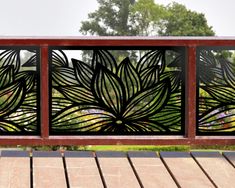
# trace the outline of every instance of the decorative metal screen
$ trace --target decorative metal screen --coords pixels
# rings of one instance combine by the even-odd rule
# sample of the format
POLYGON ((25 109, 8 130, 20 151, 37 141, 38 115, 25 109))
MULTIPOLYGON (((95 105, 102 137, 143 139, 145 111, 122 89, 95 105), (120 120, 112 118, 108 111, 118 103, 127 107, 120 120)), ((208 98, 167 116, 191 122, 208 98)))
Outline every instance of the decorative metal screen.
POLYGON ((50 62, 50 72, 51 84, 50 89, 51 95, 50 99, 51 103, 50 130, 51 134, 97 135, 166 135, 184 134, 184 71, 185 59, 184 48, 140 48, 115 47, 105 48, 90 47, 78 48, 52 47, 49 52, 50 62))
POLYGON ((30 135, 39 134, 40 130, 39 129, 39 104, 40 94, 38 84, 39 86, 39 52, 38 48, 28 47, 0 47, 0 134, 4 135, 8 135, 12 134, 17 135, 30 135))
POLYGON ((199 48, 197 51, 197 84, 198 88, 197 101, 197 124, 198 122, 197 133, 200 135, 206 134, 211 135, 234 135, 235 127, 235 49, 227 48, 217 48, 199 48))

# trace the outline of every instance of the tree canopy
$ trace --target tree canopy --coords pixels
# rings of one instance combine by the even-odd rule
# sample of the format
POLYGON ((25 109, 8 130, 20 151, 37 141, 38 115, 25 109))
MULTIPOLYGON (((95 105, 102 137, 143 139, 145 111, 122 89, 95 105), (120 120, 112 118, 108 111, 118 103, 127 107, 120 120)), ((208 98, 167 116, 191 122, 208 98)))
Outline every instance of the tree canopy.
POLYGON ((88 21, 86 21, 82 22, 82 26, 81 26, 80 30, 83 34, 87 34, 105 36, 111 36, 115 35, 119 36, 123 35, 134 35, 133 31, 131 31, 131 27, 128 22, 129 17, 130 13, 130 7, 136 2, 133 0, 97 0, 99 4, 99 8, 95 12, 89 13, 88 17, 88 21))
POLYGON ((208 26, 207 21, 204 14, 189 10, 183 5, 176 3, 172 3, 166 7, 166 10, 167 14, 165 14, 164 21, 161 26, 161 28, 159 31, 159 35, 170 36, 210 36, 215 35, 214 30, 213 32, 212 27, 208 26))
POLYGON ((161 5, 156 3, 152 0, 98 0, 99 6, 97 10, 91 13, 89 13, 87 21, 83 21, 80 30, 81 33, 85 35, 114 36, 185 36, 210 36, 215 34, 211 26, 209 26, 206 19, 204 14, 189 10, 183 5, 175 2, 166 6, 161 5))

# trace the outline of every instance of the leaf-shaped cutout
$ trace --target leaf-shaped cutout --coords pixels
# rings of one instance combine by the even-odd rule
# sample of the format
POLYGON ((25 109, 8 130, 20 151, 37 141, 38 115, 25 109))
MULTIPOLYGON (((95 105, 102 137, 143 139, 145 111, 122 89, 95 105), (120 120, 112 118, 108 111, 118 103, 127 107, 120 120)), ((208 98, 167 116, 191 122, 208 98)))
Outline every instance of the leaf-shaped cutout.
POLYGON ((164 132, 168 131, 168 127, 167 126, 163 126, 163 125, 156 121, 150 120, 140 120, 136 121, 133 121, 129 123, 131 128, 132 128, 131 132, 132 130, 132 133, 134 128, 136 130, 133 132, 139 132, 143 134, 144 133, 149 133, 147 134, 159 132, 164 132))
POLYGON ((90 89, 91 87, 91 81, 94 73, 93 72, 93 71, 88 65, 81 61, 74 59, 72 59, 72 61, 73 65, 76 78, 80 85, 83 85, 86 89, 90 89))
POLYGON ((52 53, 52 66, 64 67, 68 67, 68 60, 66 54, 61 50, 53 50, 52 53))
POLYGON ((202 66, 211 67, 216 67, 216 63, 217 61, 214 55, 211 51, 212 50, 201 50, 200 53, 200 64, 204 65, 202 66))
POLYGON ((93 53, 92 64, 92 68, 95 70, 97 66, 97 64, 101 64, 102 65, 114 73, 116 73, 117 68, 117 64, 116 61, 110 52, 106 50, 94 50, 93 53))
POLYGON ((30 109, 36 111, 37 109, 37 97, 38 97, 36 92, 31 92, 26 94, 23 102, 20 108, 23 109, 30 109))
POLYGON ((179 68, 177 69, 181 68, 181 64, 185 61, 183 61, 183 56, 180 54, 181 55, 177 55, 167 66, 168 68, 172 68, 170 67, 175 68, 179 68))
POLYGON ((164 72, 166 64, 165 59, 165 50, 154 50, 145 54, 139 61, 137 65, 137 70, 140 74, 144 69, 151 67, 160 66, 159 71, 160 73, 164 72))
POLYGON ((125 111, 123 115, 126 119, 130 120, 134 120, 150 116, 161 110, 165 105, 169 99, 171 86, 170 84, 170 80, 167 79, 160 82, 151 88, 147 89, 144 91, 139 92, 139 93, 127 106, 125 111))
POLYGON ((52 109, 52 114, 56 113, 61 110, 67 107, 72 105, 74 103, 71 100, 64 98, 62 94, 59 93, 56 89, 52 88, 52 107, 51 111, 52 109))
POLYGON ((22 66, 23 67, 36 67, 37 65, 37 59, 35 54, 31 56, 22 66))
POLYGON ((1 65, 0 65, 1 67, 12 66, 14 67, 14 73, 17 73, 19 71, 21 63, 20 56, 20 50, 4 50, 4 51, 0 53, 0 59, 1 65))
POLYGON ((180 86, 181 82, 181 76, 182 72, 180 71, 168 71, 170 72, 165 72, 160 76, 160 80, 165 80, 163 79, 169 78, 171 82, 171 93, 172 93, 178 90, 180 86))
POLYGON ((26 87, 25 84, 22 80, 17 81, 19 82, 15 82, 10 85, 7 87, 1 90, 0 91, 0 117, 2 117, 10 114, 16 110, 22 103, 24 99, 26 87))
POLYGON ((233 130, 235 126, 235 118, 234 105, 224 105, 226 106, 221 106, 218 108, 214 108, 208 111, 207 112, 207 113, 199 117, 199 129, 203 131, 204 130, 212 130, 210 131, 224 130, 222 131, 228 130, 233 131, 233 130))
POLYGON ((135 94, 140 91, 141 87, 140 79, 138 74, 134 67, 131 63, 128 57, 121 62, 118 68, 118 74, 119 78, 121 78, 123 84, 124 84, 127 101, 129 99, 135 94))
POLYGON ((37 123, 37 111, 31 108, 21 108, 22 106, 14 112, 9 115, 8 117, 4 118, 5 119, 11 121, 15 123, 21 127, 24 128, 22 127, 27 127, 33 124, 35 124, 36 121, 37 123))
POLYGON ((207 85, 226 85, 226 82, 223 76, 223 73, 221 68, 214 67, 216 68, 211 68, 199 66, 199 73, 200 81, 207 85))
POLYGON ((13 66, 4 66, 6 67, 1 67, 0 70, 0 88, 6 87, 4 86, 11 84, 9 83, 13 82, 14 76, 14 70, 13 66))
POLYGON ((222 69, 223 75, 226 82, 235 90, 235 63, 232 63, 227 60, 223 58, 222 59, 221 57, 220 62, 222 69))
POLYGON ((68 86, 77 85, 78 83, 74 74, 74 70, 72 68, 66 67, 53 67, 52 70, 52 76, 53 86, 68 86))
POLYGON ((153 117, 152 117, 149 119, 154 120, 165 126, 169 127, 174 126, 175 128, 177 127, 180 131, 181 125, 181 107, 172 105, 166 105, 164 108, 153 117))
POLYGON ((20 132, 22 131, 20 127, 18 125, 11 123, 13 122, 4 121, 0 121, 0 132, 5 132, 3 133, 12 132, 20 132))
POLYGON ((56 112, 57 113, 67 107, 72 105, 73 103, 72 101, 61 97, 54 97, 53 95, 52 100, 52 114, 53 116, 56 112))
POLYGON ((235 112, 233 112, 234 108, 234 105, 228 105, 220 106, 222 105, 218 105, 214 107, 209 110, 205 113, 200 116, 199 117, 199 124, 210 123, 211 123, 218 120, 225 120, 223 119, 231 116, 229 115, 235 115, 235 112))
POLYGON ((21 71, 23 72, 18 72, 20 73, 16 74, 15 79, 20 81, 24 81, 26 85, 26 91, 28 92, 34 89, 35 84, 36 80, 36 72, 34 71, 21 71))
POLYGON ((198 101, 199 103, 199 116, 200 116, 205 113, 207 113, 208 110, 210 110, 216 106, 220 105, 220 101, 219 101, 211 96, 210 95, 210 94, 201 88, 201 87, 200 85, 199 92, 198 91, 199 95, 198 101))
POLYGON ((75 103, 80 104, 88 104, 96 102, 94 97, 90 91, 83 87, 77 86, 66 86, 68 87, 62 86, 64 87, 59 86, 58 87, 54 87, 54 89, 58 90, 64 97, 70 100, 75 103))
POLYGON ((225 86, 201 86, 201 88, 207 92, 215 99, 223 103, 228 103, 235 102, 235 92, 233 88, 225 86))
POLYGON ((159 80, 159 66, 158 65, 154 66, 148 67, 142 70, 140 74, 142 87, 144 89, 148 88, 156 84, 159 80))
POLYGON ((72 101, 63 97, 64 96, 60 94, 56 89, 52 88, 52 106, 51 111, 52 109, 52 115, 53 115, 58 112, 69 106, 70 106, 74 103, 72 101))
POLYGON ((126 101, 125 90, 123 83, 122 83, 120 78, 105 67, 97 63, 97 67, 95 71, 94 76, 92 80, 92 90, 101 105, 103 104, 107 106, 113 113, 120 113, 122 110, 123 106, 123 102, 126 101))
POLYGON ((90 106, 72 106, 68 107, 56 114, 52 118, 52 130, 55 132, 59 132, 63 131, 70 132, 96 132, 107 125, 111 126, 112 119, 114 118, 113 115, 105 111, 101 108, 93 105, 88 105, 90 106))

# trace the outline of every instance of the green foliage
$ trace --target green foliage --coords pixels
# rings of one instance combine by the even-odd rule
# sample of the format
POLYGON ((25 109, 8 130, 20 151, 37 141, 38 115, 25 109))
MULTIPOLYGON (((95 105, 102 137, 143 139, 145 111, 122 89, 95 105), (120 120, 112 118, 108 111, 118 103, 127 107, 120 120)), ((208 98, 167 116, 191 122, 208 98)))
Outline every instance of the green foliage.
POLYGON ((204 14, 189 10, 183 5, 174 2, 166 7, 166 10, 167 14, 165 15, 164 22, 162 22, 161 29, 160 28, 159 33, 160 35, 169 36, 211 36, 215 35, 215 34, 211 27, 208 26, 207 21, 204 14))
POLYGON ((82 26, 80 30, 83 34, 87 34, 104 36, 125 35, 134 35, 133 31, 131 31, 131 27, 128 22, 129 12, 130 8, 129 8, 134 2, 134 0, 97 0, 100 6, 99 7, 95 12, 91 13, 88 15, 89 21, 86 21, 82 22, 82 26))
MULTIPOLYGON (((17 150, 27 150, 32 151, 30 150, 43 151, 66 151, 64 150, 71 151, 121 151, 125 152, 132 151, 154 151, 158 152, 165 151, 187 151, 185 152, 192 151, 209 151, 207 152, 214 151, 226 151, 230 150, 233 151, 235 150, 235 146, 233 145, 230 146, 226 145, 225 146, 213 145, 207 146, 209 145, 194 145, 190 146, 186 145, 168 145, 164 146, 152 145, 140 145, 142 146, 136 145, 96 145, 90 146, 92 145, 82 146, 75 145, 73 146, 61 146, 55 145, 57 146, 37 146, 25 147, 19 146, 18 145, 17 150)), ((10 147, 8 146, 3 146, 8 148, 10 147)))
POLYGON ((80 30, 84 35, 91 34, 89 35, 110 36, 154 36, 158 35, 165 36, 210 36, 215 35, 214 30, 213 32, 212 27, 208 26, 207 21, 204 14, 189 10, 185 6, 175 2, 166 6, 161 5, 154 2, 154 0, 137 0, 139 1, 131 0, 97 0, 99 4, 99 8, 94 12, 90 13, 88 16, 88 20, 83 22, 80 30))
POLYGON ((137 35, 146 36, 153 35, 157 35, 160 28, 161 23, 167 13, 165 8, 161 5, 157 4, 154 3, 154 0, 140 0, 133 4, 135 5, 130 7, 130 16, 129 14, 131 24, 133 29, 136 33, 137 35))

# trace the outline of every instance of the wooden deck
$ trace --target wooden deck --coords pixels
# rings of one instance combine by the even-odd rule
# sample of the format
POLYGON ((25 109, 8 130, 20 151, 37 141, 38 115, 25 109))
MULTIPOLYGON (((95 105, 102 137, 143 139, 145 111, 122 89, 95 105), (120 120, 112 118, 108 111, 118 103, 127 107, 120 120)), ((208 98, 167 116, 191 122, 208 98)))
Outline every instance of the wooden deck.
POLYGON ((217 152, 162 152, 158 153, 152 152, 130 152, 126 153, 118 152, 66 152, 62 153, 58 152, 34 152, 31 154, 27 152, 17 151, 2 151, 0 161, 0 188, 28 188, 32 187, 37 188, 100 188, 104 187, 113 188, 137 188, 141 187, 150 188, 172 188, 176 187, 189 188, 205 188, 209 187, 230 188, 235 187, 235 152, 225 152, 221 154, 217 152))

